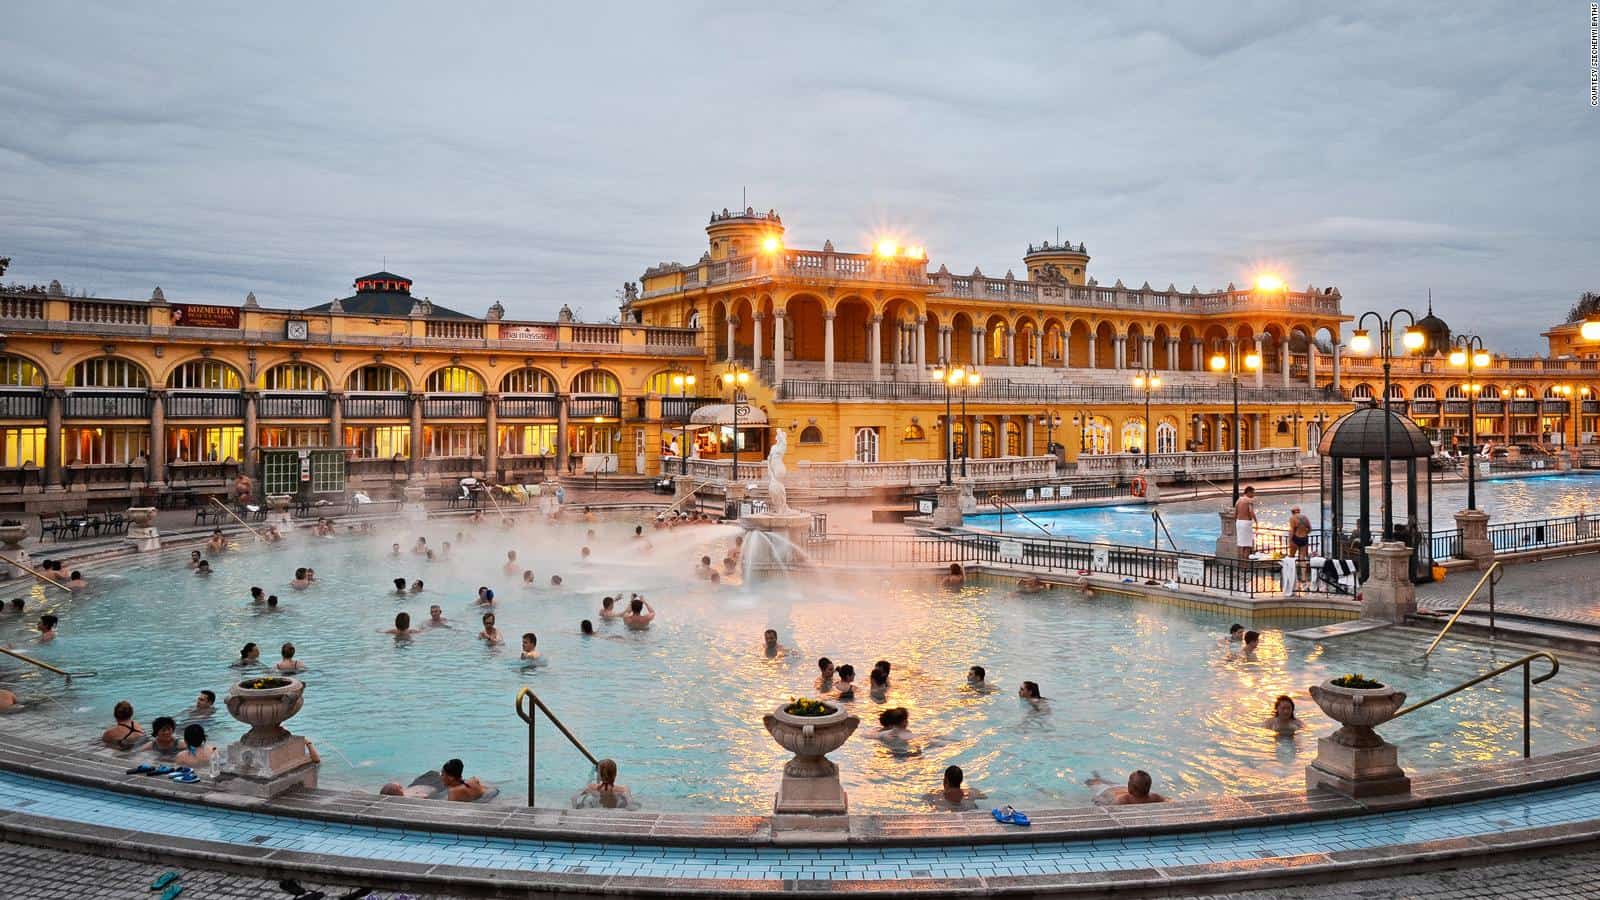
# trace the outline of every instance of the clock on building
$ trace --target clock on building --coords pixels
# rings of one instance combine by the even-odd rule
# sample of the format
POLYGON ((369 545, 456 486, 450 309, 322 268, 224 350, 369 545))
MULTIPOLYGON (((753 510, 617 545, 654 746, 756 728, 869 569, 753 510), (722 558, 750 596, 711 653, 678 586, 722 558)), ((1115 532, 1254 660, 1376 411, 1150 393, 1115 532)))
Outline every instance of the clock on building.
POLYGON ((308 339, 308 321, 304 320, 291 320, 286 321, 286 339, 303 341, 308 339))

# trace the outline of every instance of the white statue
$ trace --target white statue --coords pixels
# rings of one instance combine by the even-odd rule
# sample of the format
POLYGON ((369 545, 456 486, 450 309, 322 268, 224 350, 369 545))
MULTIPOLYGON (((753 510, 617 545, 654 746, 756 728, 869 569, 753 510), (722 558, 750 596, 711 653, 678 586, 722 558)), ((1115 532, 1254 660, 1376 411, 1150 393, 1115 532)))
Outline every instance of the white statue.
POLYGON ((775 429, 774 440, 767 459, 769 474, 767 489, 767 512, 774 514, 781 514, 789 512, 783 479, 786 475, 786 467, 784 463, 784 456, 786 452, 786 429, 780 427, 775 429))

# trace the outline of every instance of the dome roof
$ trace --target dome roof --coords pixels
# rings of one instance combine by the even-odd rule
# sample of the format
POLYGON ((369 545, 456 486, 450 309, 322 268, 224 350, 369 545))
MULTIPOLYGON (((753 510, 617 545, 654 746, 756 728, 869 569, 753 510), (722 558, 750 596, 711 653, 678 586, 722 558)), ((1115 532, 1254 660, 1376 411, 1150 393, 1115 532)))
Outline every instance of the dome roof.
POLYGON ((1416 321, 1415 326, 1424 336, 1424 344, 1420 352, 1424 355, 1441 355, 1449 352, 1451 341, 1451 329, 1445 321, 1433 314, 1431 295, 1426 315, 1416 321))
POLYGON ((1432 445, 1420 428, 1408 417, 1392 412, 1387 412, 1380 406, 1368 406, 1350 412, 1331 423, 1324 432, 1318 451, 1320 455, 1347 459, 1380 460, 1384 457, 1384 432, 1386 421, 1389 429, 1390 459, 1429 458, 1433 453, 1432 445))

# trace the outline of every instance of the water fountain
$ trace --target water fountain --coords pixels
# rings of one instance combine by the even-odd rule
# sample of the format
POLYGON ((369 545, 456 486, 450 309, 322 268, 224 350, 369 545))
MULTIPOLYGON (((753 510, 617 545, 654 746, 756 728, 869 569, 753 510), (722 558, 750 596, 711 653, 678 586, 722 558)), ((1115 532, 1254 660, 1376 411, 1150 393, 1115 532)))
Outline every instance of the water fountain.
POLYGON ((742 567, 747 578, 751 573, 766 570, 786 570, 806 562, 803 547, 810 529, 810 516, 806 513, 793 510, 788 506, 784 479, 787 474, 784 458, 786 451, 786 429, 775 428, 773 443, 767 458, 768 470, 766 506, 763 511, 742 516, 739 521, 746 528, 742 567))

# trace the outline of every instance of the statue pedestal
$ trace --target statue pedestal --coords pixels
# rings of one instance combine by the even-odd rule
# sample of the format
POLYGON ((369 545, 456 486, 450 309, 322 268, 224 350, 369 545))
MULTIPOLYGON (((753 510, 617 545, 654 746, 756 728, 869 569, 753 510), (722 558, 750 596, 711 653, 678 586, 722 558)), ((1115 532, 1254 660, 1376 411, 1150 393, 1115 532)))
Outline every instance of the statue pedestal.
POLYGON ((1462 555, 1466 558, 1472 560, 1478 570, 1487 569, 1495 560, 1495 551, 1486 531, 1490 516, 1481 510, 1460 510, 1454 515, 1460 538, 1462 555))
MULTIPOLYGON (((4 549, 6 556, 15 563, 32 567, 31 558, 27 551, 19 546, 14 546, 7 544, 4 549)), ((4 572, 4 579, 20 578, 25 575, 32 575, 25 570, 12 562, 0 563, 0 571, 4 572)))
POLYGON ((1377 542, 1366 549, 1371 568, 1369 578, 1361 586, 1362 608, 1361 618, 1400 624, 1416 613, 1415 588, 1410 579, 1411 548, 1402 541, 1377 542))
POLYGON ((1330 737, 1320 737, 1317 757, 1305 770, 1307 792, 1320 787, 1350 797, 1384 796, 1410 793, 1410 779, 1398 765, 1397 746, 1381 741, 1376 747, 1354 747, 1341 743, 1330 737))
POLYGON ((933 514, 933 526, 940 528, 957 528, 963 526, 963 515, 961 505, 961 488, 954 484, 946 485, 941 483, 936 490, 937 504, 933 514))
POLYGON ((427 520, 427 511, 425 503, 425 485, 419 481, 413 480, 407 482, 403 490, 403 501, 401 507, 402 517, 409 521, 419 522, 427 520))
POLYGON ((807 513, 789 511, 782 513, 752 513, 741 517, 739 523, 753 530, 781 534, 795 547, 803 547, 808 540, 811 518, 807 513))
POLYGON ((679 500, 694 493, 695 483, 695 479, 691 476, 685 474, 673 475, 674 495, 674 499, 679 500))
POLYGON ((316 789, 318 765, 308 760, 305 737, 292 734, 268 746, 247 746, 238 741, 227 746, 222 774, 217 779, 217 786, 225 791, 265 799, 270 799, 300 787, 316 789))
POLYGON ((157 552, 161 550, 161 543, 159 529, 153 526, 144 526, 140 527, 129 527, 127 534, 127 540, 140 552, 157 552))
POLYGON ((1242 559, 1243 555, 1237 541, 1235 509, 1231 505, 1225 509, 1219 511, 1220 521, 1220 535, 1215 544, 1215 557, 1222 559, 1242 559))
POLYGON ((957 480, 956 484, 959 489, 959 499, 958 508, 963 513, 977 513, 978 505, 974 495, 974 481, 970 478, 964 477, 957 480))

